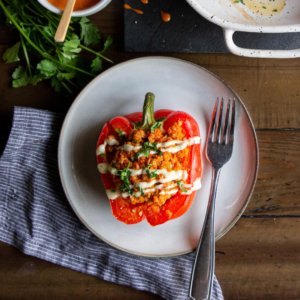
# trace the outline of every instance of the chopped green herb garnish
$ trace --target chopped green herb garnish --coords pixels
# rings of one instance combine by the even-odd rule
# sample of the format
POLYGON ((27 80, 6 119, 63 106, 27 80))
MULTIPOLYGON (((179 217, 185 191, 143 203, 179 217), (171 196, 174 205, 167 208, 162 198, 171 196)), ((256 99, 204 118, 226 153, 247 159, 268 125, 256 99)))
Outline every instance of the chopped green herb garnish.
POLYGON ((125 135, 125 133, 121 130, 123 129, 115 129, 115 130, 118 134, 121 140, 124 139, 125 135))
POLYGON ((117 191, 114 189, 110 190, 115 193, 117 191))
POLYGON ((134 143, 138 143, 138 141, 134 141, 136 140, 132 141, 134 143))
POLYGON ((162 124, 162 122, 155 122, 151 127, 151 132, 154 133, 155 129, 159 128, 162 124))
POLYGON ((266 9, 265 5, 264 7, 263 5, 262 8, 266 9))
POLYGON ((184 189, 183 184, 181 181, 178 181, 176 182, 179 187, 181 190, 181 191, 186 192, 188 192, 188 190, 184 189))
POLYGON ((163 155, 163 152, 157 148, 157 143, 155 142, 154 141, 153 146, 155 151, 158 152, 159 155, 163 155))
POLYGON ((143 196, 145 195, 142 187, 140 185, 139 189, 141 193, 142 197, 143 196))
POLYGON ((129 180, 131 173, 131 171, 129 171, 129 167, 130 163, 129 161, 127 168, 123 170, 119 170, 117 174, 121 176, 121 181, 122 179, 123 183, 120 188, 120 189, 122 192, 126 190, 126 188, 128 192, 131 196, 133 193, 130 187, 130 180, 129 180))
POLYGON ((110 169, 115 170, 117 169, 113 167, 110 169))
POLYGON ((278 12, 278 10, 276 9, 274 9, 273 12, 278 12))
POLYGON ((146 150, 142 153, 147 157, 149 157, 151 149, 152 148, 149 148, 145 149, 146 150))
POLYGON ((149 157, 150 153, 151 149, 152 150, 156 151, 160 156, 161 154, 162 156, 163 152, 157 148, 157 144, 156 142, 152 143, 148 142, 145 142, 141 150, 136 153, 133 160, 137 160, 140 155, 143 154, 148 157, 149 157))
POLYGON ((150 179, 156 177, 158 177, 158 175, 155 170, 152 174, 151 174, 148 168, 146 171, 148 175, 148 176, 150 179))
POLYGON ((103 153, 99 155, 102 157, 106 157, 106 154, 103 153))

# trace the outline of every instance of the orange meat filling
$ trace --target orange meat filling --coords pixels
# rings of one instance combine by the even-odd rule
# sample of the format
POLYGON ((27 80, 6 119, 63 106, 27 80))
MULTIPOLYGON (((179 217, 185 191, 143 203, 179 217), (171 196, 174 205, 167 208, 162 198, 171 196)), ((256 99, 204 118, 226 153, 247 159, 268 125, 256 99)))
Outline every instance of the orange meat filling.
MULTIPOLYGON (((117 170, 123 170, 127 168, 137 170, 145 169, 156 170, 166 169, 168 172, 172 171, 189 170, 189 147, 175 153, 171 153, 167 151, 162 153, 149 154, 149 156, 142 156, 137 159, 134 158, 139 150, 125 151, 118 149, 119 146, 106 146, 109 153, 111 166, 117 170)), ((143 146, 145 142, 155 143, 162 143, 176 140, 178 141, 182 141, 186 139, 186 134, 182 126, 182 121, 178 121, 168 128, 167 132, 159 128, 155 129, 153 133, 150 131, 145 131, 141 129, 132 131, 124 140, 121 140, 122 144, 128 144, 134 146, 143 146)), ((132 188, 133 194, 123 199, 130 203, 135 204, 147 202, 150 206, 153 202, 160 206, 164 204, 169 199, 175 195, 175 191, 171 194, 161 193, 166 187, 175 184, 175 186, 166 191, 178 190, 177 181, 175 180, 163 184, 163 188, 153 191, 144 193, 144 195, 137 196, 136 193, 142 191, 137 187, 132 188)), ((158 176, 150 179, 147 174, 129 176, 130 185, 135 185, 140 182, 149 182, 160 179, 165 178, 163 174, 158 174, 158 176)), ((117 189, 119 190, 123 184, 120 175, 111 175, 117 189)), ((183 183, 187 183, 180 178, 179 179, 183 183)), ((155 183, 157 184, 161 185, 163 183, 155 183)), ((153 184, 150 188, 154 188, 153 184)))

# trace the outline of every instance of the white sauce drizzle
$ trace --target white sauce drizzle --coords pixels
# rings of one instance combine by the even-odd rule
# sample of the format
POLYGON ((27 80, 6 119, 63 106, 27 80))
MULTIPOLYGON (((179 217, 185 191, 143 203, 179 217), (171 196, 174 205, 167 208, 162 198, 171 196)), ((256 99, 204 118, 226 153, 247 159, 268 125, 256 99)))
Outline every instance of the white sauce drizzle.
POLYGON ((98 167, 99 172, 102 174, 106 174, 108 170, 109 164, 107 163, 99 163, 97 167, 98 167))
POLYGON ((160 195, 165 195, 165 194, 169 195, 176 194, 178 192, 178 188, 174 189, 173 189, 169 191, 162 190, 164 191, 160 192, 160 195))
MULTIPOLYGON (((201 182, 200 177, 195 180, 193 184, 185 184, 184 187, 187 188, 192 188, 187 192, 182 192, 183 195, 189 195, 193 192, 200 189, 201 187, 201 182)), ((109 199, 113 200, 120 196, 124 198, 131 196, 128 192, 125 192, 121 193, 120 191, 116 190, 106 190, 107 195, 109 199)), ((176 194, 178 190, 179 189, 174 187, 178 186, 175 183, 164 188, 159 194, 161 195, 165 195, 165 194, 169 195, 176 194)), ((163 185, 157 185, 150 189, 144 189, 144 194, 151 193, 149 192, 153 192, 156 190, 161 190, 163 187, 163 185)), ((141 196, 141 192, 135 192, 134 195, 138 197, 141 196)))
MULTIPOLYGON (((176 153, 184 149, 188 146, 191 146, 195 144, 200 144, 201 140, 201 138, 197 136, 196 136, 183 141, 170 141, 162 143, 158 143, 157 146, 159 148, 166 148, 160 150, 164 152, 176 153), (174 145, 178 145, 174 147, 169 147, 174 145)), ((99 155, 105 153, 105 150, 106 144, 111 145, 119 145, 118 141, 114 139, 106 139, 104 144, 98 146, 97 151, 96 150, 97 155, 99 155)), ((125 144, 117 148, 119 149, 117 150, 121 150, 129 152, 130 151, 138 150, 142 148, 142 146, 134 146, 130 144, 125 144)), ((150 154, 154 154, 157 152, 153 151, 150 151, 150 154)), ((142 154, 138 156, 141 157, 146 155, 142 154)))
MULTIPOLYGON (((193 184, 191 188, 188 192, 181 192, 183 193, 181 194, 188 195, 195 191, 200 189, 201 187, 201 178, 199 177, 198 179, 197 177, 193 184)), ((184 185, 185 187, 188 185, 184 185)))
POLYGON ((119 147, 118 146, 118 150, 122 150, 127 152, 135 150, 138 150, 142 148, 142 146, 134 146, 130 144, 125 144, 123 145, 119 147))
POLYGON ((96 155, 106 154, 105 153, 106 144, 107 145, 113 146, 115 145, 119 145, 119 142, 114 138, 106 138, 104 144, 99 145, 99 146, 96 150, 96 155))
MULTIPOLYGON (((159 149, 163 152, 177 153, 178 152, 185 149, 187 146, 191 146, 195 144, 200 144, 201 140, 201 138, 199 137, 194 137, 192 138, 187 139, 189 140, 179 141, 171 141, 163 143, 158 143, 157 146, 158 148, 163 147, 165 147, 175 145, 177 144, 177 146, 173 147, 166 148, 164 149, 159 149)), ((150 151, 150 154, 155 154, 158 152, 154 151, 150 151)), ((139 158, 145 156, 144 154, 141 154, 137 157, 139 158)))

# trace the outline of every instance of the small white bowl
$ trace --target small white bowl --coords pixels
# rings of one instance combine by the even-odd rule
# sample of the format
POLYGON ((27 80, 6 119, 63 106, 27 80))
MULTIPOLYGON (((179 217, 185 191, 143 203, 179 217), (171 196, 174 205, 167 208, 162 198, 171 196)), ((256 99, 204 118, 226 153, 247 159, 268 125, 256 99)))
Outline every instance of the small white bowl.
MULTIPOLYGON (((73 17, 81 17, 91 15, 96 13, 105 8, 111 1, 112 0, 102 0, 93 6, 87 9, 78 11, 74 11, 72 14, 73 17)), ((50 3, 46 0, 39 0, 37 1, 47 9, 53 12, 58 14, 62 14, 64 12, 50 3)))

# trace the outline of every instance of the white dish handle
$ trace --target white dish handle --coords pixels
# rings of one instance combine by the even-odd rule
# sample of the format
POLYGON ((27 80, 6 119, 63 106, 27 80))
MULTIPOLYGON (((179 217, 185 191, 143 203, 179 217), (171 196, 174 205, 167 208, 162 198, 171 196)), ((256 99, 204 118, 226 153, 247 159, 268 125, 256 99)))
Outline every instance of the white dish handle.
POLYGON ((231 29, 223 28, 225 41, 226 46, 230 52, 236 55, 241 56, 251 57, 262 58, 293 58, 300 57, 300 49, 288 50, 269 50, 249 49, 243 48, 236 46, 236 45, 233 40, 233 35, 235 31, 231 29))

